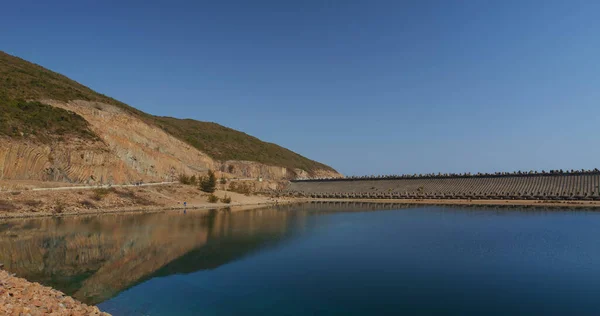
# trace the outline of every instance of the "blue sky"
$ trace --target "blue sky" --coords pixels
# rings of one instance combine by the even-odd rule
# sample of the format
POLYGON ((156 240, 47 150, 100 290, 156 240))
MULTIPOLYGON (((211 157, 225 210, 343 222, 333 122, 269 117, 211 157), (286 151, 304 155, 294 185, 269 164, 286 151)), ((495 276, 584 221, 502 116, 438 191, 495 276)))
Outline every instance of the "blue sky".
POLYGON ((21 0, 4 2, 0 17, 0 49, 68 76, 98 91, 152 114, 217 122, 280 145, 330 165, 345 174, 370 174, 599 168, 600 164, 600 35, 600 1, 398 1, 44 1, 21 0))

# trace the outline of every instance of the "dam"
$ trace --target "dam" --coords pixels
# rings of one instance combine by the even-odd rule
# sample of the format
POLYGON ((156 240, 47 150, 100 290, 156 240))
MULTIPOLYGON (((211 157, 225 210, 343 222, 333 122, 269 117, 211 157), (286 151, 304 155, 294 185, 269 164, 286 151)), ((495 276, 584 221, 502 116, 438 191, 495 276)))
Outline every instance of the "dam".
POLYGON ((300 179, 292 181, 285 192, 287 195, 317 198, 349 198, 372 199, 476 199, 487 200, 491 199, 512 200, 577 200, 600 201, 600 169, 591 170, 536 172, 507 172, 488 174, 444 174, 410 175, 358 177, 322 179, 300 179))

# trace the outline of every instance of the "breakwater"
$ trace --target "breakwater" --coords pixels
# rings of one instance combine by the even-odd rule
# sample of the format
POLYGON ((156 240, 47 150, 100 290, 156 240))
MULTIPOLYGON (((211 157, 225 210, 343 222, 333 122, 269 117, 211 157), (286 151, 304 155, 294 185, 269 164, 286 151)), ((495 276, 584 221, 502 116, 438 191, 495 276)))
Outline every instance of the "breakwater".
POLYGON ((378 198, 393 199, 507 199, 530 200, 591 200, 600 201, 600 172, 596 171, 537 173, 514 173, 446 175, 358 177, 339 179, 323 179, 292 180, 285 193, 291 195, 319 198, 362 198, 374 199, 378 198))

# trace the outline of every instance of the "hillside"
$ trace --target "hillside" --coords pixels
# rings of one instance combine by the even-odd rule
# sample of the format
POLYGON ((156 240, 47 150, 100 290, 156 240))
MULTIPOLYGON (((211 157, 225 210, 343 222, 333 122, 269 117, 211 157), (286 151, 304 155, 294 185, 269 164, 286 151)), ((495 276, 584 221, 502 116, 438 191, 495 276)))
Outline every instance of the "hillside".
POLYGON ((169 117, 154 117, 155 122, 163 129, 172 135, 186 142, 215 159, 223 161, 232 160, 242 160, 253 161, 269 165, 283 166, 289 168, 296 168, 308 171, 315 170, 324 170, 335 171, 330 167, 306 158, 275 144, 261 141, 257 138, 236 130, 222 126, 216 123, 208 122, 204 122, 188 119, 183 120, 169 117))
POLYGON ((88 123, 95 113, 95 109, 85 109, 81 106, 94 106, 99 109, 109 105, 114 107, 124 115, 128 115, 137 122, 141 121, 150 126, 156 127, 179 140, 188 144, 222 164, 228 161, 249 161, 275 167, 282 167, 290 169, 284 174, 291 175, 298 174, 298 170, 303 170, 308 174, 321 174, 336 175, 335 169, 307 158, 275 144, 265 142, 244 133, 213 123, 166 117, 158 117, 145 113, 114 99, 94 91, 64 76, 19 58, 0 51, 0 134, 11 139, 20 139, 40 143, 64 140, 63 136, 72 137, 93 142, 101 139, 110 147, 114 145, 107 142, 100 127, 90 128, 88 123), (74 100, 86 101, 77 103, 78 107, 71 106, 74 100))

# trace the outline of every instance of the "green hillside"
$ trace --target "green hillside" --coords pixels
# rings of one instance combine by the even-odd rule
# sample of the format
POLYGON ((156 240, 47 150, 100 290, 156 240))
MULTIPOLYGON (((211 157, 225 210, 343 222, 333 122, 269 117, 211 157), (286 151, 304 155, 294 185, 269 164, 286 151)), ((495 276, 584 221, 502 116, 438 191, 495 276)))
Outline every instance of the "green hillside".
POLYGON ((264 142, 255 137, 251 136, 239 131, 210 122, 204 122, 188 119, 179 119, 168 117, 153 117, 154 121, 164 130, 176 137, 186 142, 217 160, 243 160, 254 161, 266 164, 286 167, 303 169, 308 171, 317 169, 334 170, 328 166, 306 158, 287 149, 272 143, 264 142))
POLYGON ((45 98, 63 101, 78 100, 97 101, 112 104, 137 113, 141 112, 123 103, 98 93, 64 76, 22 59, 5 53, 0 50, 0 97, 5 99, 12 99, 39 100, 45 98))
POLYGON ((303 169, 310 172, 318 169, 333 170, 332 168, 302 156, 275 144, 265 142, 244 133, 213 123, 192 120, 153 116, 138 110, 112 98, 96 92, 69 78, 19 58, 0 51, 0 124, 0 135, 6 135, 10 137, 22 137, 22 135, 37 135, 36 139, 42 141, 50 139, 52 135, 71 134, 91 138, 95 137, 87 127, 85 120, 76 114, 36 102, 27 102, 23 100, 38 101, 44 99, 51 99, 63 101, 78 100, 96 101, 115 105, 143 119, 148 123, 158 126, 172 135, 186 142, 217 160, 245 160, 285 167, 303 169))
POLYGON ((25 138, 25 137, 45 143, 55 140, 61 140, 65 136, 76 136, 84 139, 95 140, 99 138, 90 130, 88 122, 83 118, 75 113, 38 102, 34 101, 12 100, 0 99, 0 135, 3 135, 14 138, 25 138))

